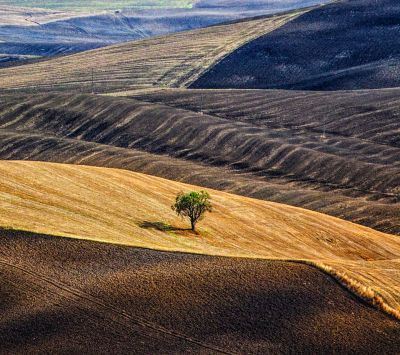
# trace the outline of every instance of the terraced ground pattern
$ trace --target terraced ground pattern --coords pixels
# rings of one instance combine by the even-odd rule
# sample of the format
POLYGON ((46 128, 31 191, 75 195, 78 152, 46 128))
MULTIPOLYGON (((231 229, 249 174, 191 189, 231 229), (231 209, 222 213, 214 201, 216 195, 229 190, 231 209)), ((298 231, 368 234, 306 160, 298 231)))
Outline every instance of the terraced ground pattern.
POLYGON ((39 95, 4 98, 0 108, 0 131, 2 144, 1 159, 23 159, 75 163, 128 169, 213 188, 226 190, 248 196, 299 206, 326 213, 390 233, 400 234, 400 222, 398 218, 400 208, 398 187, 400 186, 398 133, 400 129, 398 117, 399 90, 355 93, 341 92, 334 94, 298 92, 253 91, 205 92, 180 90, 140 95, 134 99, 79 95, 39 95))

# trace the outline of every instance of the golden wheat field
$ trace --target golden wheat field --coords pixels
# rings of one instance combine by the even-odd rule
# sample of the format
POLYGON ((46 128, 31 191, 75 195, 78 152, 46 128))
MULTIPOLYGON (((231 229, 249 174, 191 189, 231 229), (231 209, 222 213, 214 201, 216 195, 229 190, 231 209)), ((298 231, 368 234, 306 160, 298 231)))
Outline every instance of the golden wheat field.
POLYGON ((302 261, 316 265, 330 274, 357 293, 393 315, 398 316, 400 301, 400 270, 399 266, 400 244, 398 237, 380 232, 326 215, 302 209, 210 190, 215 211, 199 225, 199 235, 189 231, 187 222, 175 216, 170 207, 178 191, 200 190, 199 187, 123 170, 115 169, 47 163, 14 161, 1 161, 0 166, 0 223, 3 228, 17 229, 53 235, 162 250, 228 256, 302 261))

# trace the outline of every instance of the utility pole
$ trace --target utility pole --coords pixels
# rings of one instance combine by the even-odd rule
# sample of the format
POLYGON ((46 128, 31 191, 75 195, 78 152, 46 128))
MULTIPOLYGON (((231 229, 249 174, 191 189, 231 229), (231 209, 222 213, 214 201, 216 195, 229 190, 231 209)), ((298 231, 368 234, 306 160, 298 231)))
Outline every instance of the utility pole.
POLYGON ((94 91, 94 70, 92 67, 91 72, 91 92, 92 94, 96 93, 94 91))
POLYGON ((202 116, 203 114, 203 95, 201 90, 200 93, 200 107, 199 112, 202 116))

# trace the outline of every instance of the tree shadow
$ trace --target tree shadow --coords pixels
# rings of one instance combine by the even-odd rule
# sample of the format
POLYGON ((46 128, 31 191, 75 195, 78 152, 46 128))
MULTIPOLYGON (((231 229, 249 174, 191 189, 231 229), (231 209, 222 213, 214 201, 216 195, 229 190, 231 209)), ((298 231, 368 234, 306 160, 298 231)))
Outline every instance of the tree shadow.
POLYGON ((166 223, 157 221, 156 222, 152 221, 143 221, 138 224, 140 228, 149 229, 153 229, 165 232, 168 232, 191 231, 191 228, 184 228, 176 227, 166 223))

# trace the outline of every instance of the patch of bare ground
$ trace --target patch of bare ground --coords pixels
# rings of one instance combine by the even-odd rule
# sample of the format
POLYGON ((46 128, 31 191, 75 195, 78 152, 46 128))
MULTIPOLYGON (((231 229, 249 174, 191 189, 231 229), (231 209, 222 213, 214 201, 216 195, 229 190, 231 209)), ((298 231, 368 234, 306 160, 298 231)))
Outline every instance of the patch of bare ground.
POLYGON ((287 262, 215 257, 200 255, 162 252, 13 231, 0 230, 0 261, 0 307, 2 314, 0 322, 0 353, 52 352, 97 353, 102 354, 117 353, 157 354, 166 353, 245 353, 249 354, 318 353, 330 354, 344 353, 363 354, 367 348, 370 353, 396 354, 400 351, 400 324, 358 300, 329 276, 307 265, 287 262))

